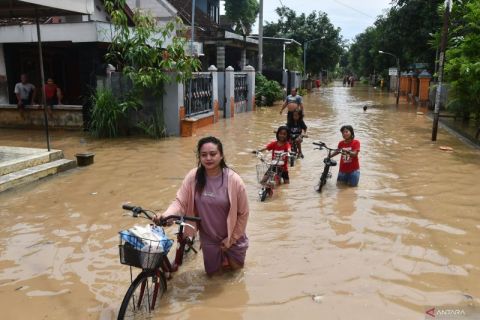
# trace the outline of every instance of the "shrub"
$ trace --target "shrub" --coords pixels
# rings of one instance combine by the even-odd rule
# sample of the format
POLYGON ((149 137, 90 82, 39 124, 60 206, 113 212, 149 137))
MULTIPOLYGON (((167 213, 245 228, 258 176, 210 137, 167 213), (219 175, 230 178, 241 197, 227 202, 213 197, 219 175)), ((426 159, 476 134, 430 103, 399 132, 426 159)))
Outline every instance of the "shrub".
POLYGON ((122 124, 125 124, 127 111, 131 109, 136 109, 138 105, 138 101, 130 97, 124 101, 119 101, 112 92, 111 90, 105 89, 98 89, 92 97, 92 103, 93 107, 92 111, 90 127, 90 131, 93 136, 102 138, 106 137, 111 138, 120 135, 122 124))
POLYGON ((260 74, 257 74, 255 80, 255 91, 256 101, 257 105, 261 105, 272 106, 274 102, 283 98, 283 93, 281 88, 278 82, 271 80, 269 80, 264 76, 260 74))

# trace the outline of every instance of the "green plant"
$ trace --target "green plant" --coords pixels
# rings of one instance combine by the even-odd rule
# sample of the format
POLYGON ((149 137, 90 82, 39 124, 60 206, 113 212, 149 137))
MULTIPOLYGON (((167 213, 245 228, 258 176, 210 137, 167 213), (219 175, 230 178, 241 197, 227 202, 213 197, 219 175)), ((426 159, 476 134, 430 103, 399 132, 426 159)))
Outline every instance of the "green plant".
POLYGON ((90 129, 91 134, 96 137, 102 138, 106 137, 111 138, 119 135, 121 124, 126 121, 126 112, 131 109, 136 109, 138 106, 138 101, 134 99, 130 98, 123 101, 119 101, 110 89, 98 89, 92 97, 92 105, 93 105, 91 118, 90 129))
POLYGON ((165 137, 166 135, 166 131, 165 127, 163 123, 163 114, 162 114, 158 112, 154 112, 156 113, 152 117, 145 121, 142 121, 137 124, 137 127, 142 130, 145 134, 155 139, 159 139, 165 137))
POLYGON ((256 74, 255 79, 255 91, 256 101, 257 105, 261 105, 272 106, 274 102, 283 98, 283 94, 282 89, 277 81, 269 80, 264 76, 260 74, 256 74))
MULTIPOLYGON (((106 12, 110 15, 113 26, 111 43, 106 58, 111 63, 131 81, 133 87, 128 97, 131 103, 139 99, 145 91, 159 99, 164 93, 164 84, 174 82, 182 82, 191 77, 192 72, 200 68, 200 61, 195 57, 186 53, 186 39, 173 34, 183 34, 183 26, 180 19, 168 22, 160 28, 154 17, 139 10, 135 11, 132 18, 134 29, 129 25, 129 21, 125 12, 126 0, 104 0, 106 12), (171 72, 175 72, 175 77, 172 77, 171 72)), ((162 104, 156 108, 151 120, 147 120, 134 126, 141 128, 149 135, 156 137, 164 133, 164 128, 163 115, 162 104)))
POLYGON ((304 96, 308 94, 308 93, 307 89, 303 88, 299 88, 297 91, 297 94, 301 96, 304 96))

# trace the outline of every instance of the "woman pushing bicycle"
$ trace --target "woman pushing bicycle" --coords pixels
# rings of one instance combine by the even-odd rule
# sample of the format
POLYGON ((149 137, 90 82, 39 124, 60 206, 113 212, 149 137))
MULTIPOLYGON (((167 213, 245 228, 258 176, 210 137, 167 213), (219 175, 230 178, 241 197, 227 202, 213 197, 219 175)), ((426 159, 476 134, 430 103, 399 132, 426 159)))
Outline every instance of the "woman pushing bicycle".
POLYGON ((340 131, 342 134, 343 140, 338 143, 338 147, 339 151, 334 151, 330 157, 333 157, 340 153, 342 153, 340 164, 339 173, 338 172, 337 182, 344 183, 348 185, 353 187, 357 186, 359 181, 360 175, 360 171, 359 160, 358 155, 360 151, 360 143, 357 139, 356 141, 353 127, 349 125, 345 125, 341 127, 340 131))
MULTIPOLYGON (((190 171, 184 179, 174 201, 162 215, 155 215, 154 221, 158 223, 161 219, 173 214, 184 214, 188 216, 197 216, 201 218, 201 222, 198 227, 203 255, 205 271, 209 275, 219 274, 226 269, 239 269, 243 267, 249 243, 246 233, 246 228, 249 215, 249 206, 245 186, 239 175, 227 166, 223 152, 223 146, 220 140, 212 136, 199 139, 197 146, 197 152, 198 166, 190 171)), ((187 234, 188 237, 195 234, 187 234)))

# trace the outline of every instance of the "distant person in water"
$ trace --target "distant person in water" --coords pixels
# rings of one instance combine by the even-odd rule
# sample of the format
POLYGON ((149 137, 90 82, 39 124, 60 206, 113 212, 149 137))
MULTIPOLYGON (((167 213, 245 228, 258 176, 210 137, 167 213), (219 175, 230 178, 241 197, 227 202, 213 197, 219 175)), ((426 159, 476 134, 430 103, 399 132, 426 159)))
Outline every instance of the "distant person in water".
POLYGON ((301 110, 304 115, 304 110, 303 101, 302 97, 299 95, 297 95, 297 91, 296 87, 291 89, 291 94, 287 96, 283 105, 280 111, 281 115, 286 107, 288 111, 287 114, 287 123, 292 121, 293 119, 293 111, 296 110, 301 110))

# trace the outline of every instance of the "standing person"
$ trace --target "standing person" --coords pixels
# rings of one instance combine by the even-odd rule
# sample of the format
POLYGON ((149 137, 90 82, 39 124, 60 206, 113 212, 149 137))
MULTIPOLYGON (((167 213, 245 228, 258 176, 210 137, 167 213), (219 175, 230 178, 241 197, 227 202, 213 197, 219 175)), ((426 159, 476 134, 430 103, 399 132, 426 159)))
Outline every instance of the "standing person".
POLYGON ((301 144, 303 141, 303 139, 306 135, 307 127, 303 119, 303 112, 300 110, 293 111, 292 121, 287 123, 287 127, 288 127, 291 138, 291 144, 296 143, 298 151, 297 158, 304 158, 302 151, 301 144))
POLYGON ((291 89, 291 94, 287 96, 283 105, 280 111, 281 115, 286 107, 288 111, 287 116, 287 123, 292 120, 293 112, 294 110, 299 109, 303 111, 301 112, 304 112, 303 101, 302 97, 299 95, 297 95, 297 91, 296 87, 291 89))
POLYGON ((360 142, 355 139, 354 130, 352 126, 348 125, 341 126, 340 132, 342 133, 343 140, 339 142, 338 147, 340 151, 336 151, 332 153, 331 157, 333 157, 340 153, 342 153, 340 164, 339 173, 338 172, 337 182, 344 183, 348 185, 353 187, 357 186, 359 181, 360 175, 360 171, 359 160, 358 155, 360 151, 360 142))
MULTIPOLYGON (((199 225, 200 241, 203 255, 205 271, 209 275, 219 274, 225 269, 238 269, 243 267, 249 243, 246 233, 246 229, 249 213, 249 206, 245 186, 239 175, 227 166, 223 152, 223 145, 219 139, 209 136, 199 140, 197 146, 197 153, 198 165, 186 175, 174 201, 161 216, 155 215, 154 221, 158 223, 161 219, 173 214, 181 214, 189 216, 197 216, 202 219, 199 225)), ((194 234, 188 227, 189 236, 194 234)))
POLYGON ((261 152, 267 150, 272 150, 272 160, 275 160, 275 166, 278 166, 282 168, 282 172, 281 177, 286 185, 289 183, 288 162, 288 155, 283 156, 283 158, 278 161, 276 161, 278 157, 277 155, 285 152, 289 152, 291 148, 289 141, 290 136, 288 126, 280 126, 276 132, 276 140, 271 142, 264 148, 254 151, 252 153, 261 152))
POLYGON ((62 104, 61 100, 62 96, 60 88, 56 85, 53 79, 54 78, 48 78, 46 83, 44 87, 44 91, 46 99, 46 103, 49 111, 49 114, 52 115, 53 106, 55 105, 62 104))
POLYGON ((36 89, 34 85, 28 82, 28 78, 27 74, 23 73, 20 77, 21 81, 15 85, 14 92, 16 96, 17 100, 17 105, 20 112, 23 119, 24 117, 24 110, 26 105, 32 105, 35 97, 36 89))
POLYGON ((346 74, 343 78, 343 87, 345 87, 347 83, 348 76, 346 74))

